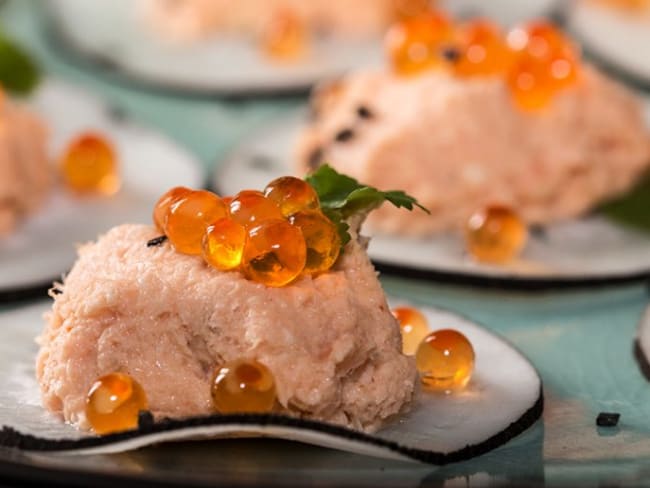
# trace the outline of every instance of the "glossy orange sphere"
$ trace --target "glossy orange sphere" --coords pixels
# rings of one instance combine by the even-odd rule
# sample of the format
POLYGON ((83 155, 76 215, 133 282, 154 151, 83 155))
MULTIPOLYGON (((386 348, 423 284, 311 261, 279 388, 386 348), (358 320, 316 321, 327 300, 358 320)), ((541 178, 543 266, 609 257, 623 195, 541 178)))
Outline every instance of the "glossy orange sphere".
POLYGON ((154 207, 153 218, 154 224, 159 231, 164 232, 167 218, 170 206, 184 196, 193 191, 185 187, 179 186, 171 189, 161 196, 154 207))
POLYGON ((470 255, 480 262, 496 264, 503 264, 516 258, 524 248, 528 237, 528 230, 522 219, 511 208, 500 205, 491 205, 473 214, 467 221, 465 232, 466 246, 470 255))
POLYGON ((512 63, 513 54, 498 26, 487 20, 479 19, 461 25, 458 30, 458 45, 459 55, 457 60, 452 65, 453 72, 457 75, 463 77, 497 75, 505 74, 512 63))
POLYGON ((273 409, 276 399, 276 393, 275 382, 272 374, 266 366, 256 360, 237 360, 227 363, 218 369, 211 390, 214 409, 218 412, 224 414, 247 413, 267 413, 273 409))
POLYGON ((60 163, 62 177, 66 185, 72 190, 79 193, 94 193, 106 195, 113 195, 118 191, 121 185, 117 156, 112 144, 102 135, 92 132, 87 132, 80 135, 71 142, 65 150, 60 163))
POLYGON ((447 392, 464 388, 470 380, 474 367, 475 355, 473 347, 467 338, 461 333, 452 329, 444 329, 433 332, 426 336, 419 346, 416 353, 416 366, 420 374, 422 383, 430 389, 447 392))
POLYGON ((402 349, 404 354, 409 355, 414 355, 422 340, 431 332, 426 317, 417 309, 410 307, 397 307, 392 310, 393 315, 395 316, 399 324, 402 338, 402 349))
POLYGON ((311 274, 315 274, 324 272, 330 269, 334 264, 338 258, 341 248, 341 240, 336 226, 323 214, 319 211, 310 210, 312 211, 301 211, 292 215, 290 219, 291 224, 297 227, 301 230, 304 237, 307 249, 307 254, 304 272, 311 274))
POLYGON ((239 268, 242 260, 243 252, 247 237, 247 233, 246 228, 231 218, 227 217, 216 221, 207 228, 203 242, 203 257, 208 263, 217 269, 224 271, 233 270, 239 268))
POLYGON ((286 176, 275 179, 269 183, 264 190, 264 195, 273 202, 280 208, 282 214, 287 217, 297 212, 305 210, 315 210, 319 209, 319 201, 317 193, 312 186, 305 181, 296 177, 286 176))
POLYGON ((275 202, 265 197, 262 192, 254 190, 243 190, 233 197, 229 206, 229 210, 231 218, 242 225, 251 228, 265 221, 275 219, 282 219, 283 217, 281 210, 275 202))

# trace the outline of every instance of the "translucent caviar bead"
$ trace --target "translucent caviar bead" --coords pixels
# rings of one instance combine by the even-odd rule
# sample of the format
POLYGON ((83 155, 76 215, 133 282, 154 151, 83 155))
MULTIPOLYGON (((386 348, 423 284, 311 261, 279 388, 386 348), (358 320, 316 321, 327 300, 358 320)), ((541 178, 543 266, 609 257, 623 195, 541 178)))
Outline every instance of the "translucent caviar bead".
POLYGON ((114 195, 119 189, 121 184, 119 173, 117 157, 111 143, 104 137, 96 133, 88 132, 80 135, 70 143, 64 153, 60 164, 63 180, 70 189, 80 193, 96 193, 106 195, 114 195))
POLYGON ((467 221, 465 232, 467 250, 476 260, 487 263, 500 264, 506 263, 519 255, 526 243, 528 235, 528 230, 522 219, 510 208, 499 205, 491 205, 482 210, 475 213, 467 221))
POLYGON ((579 53, 570 40, 551 24, 544 22, 537 22, 513 30, 508 36, 508 42, 516 52, 513 64, 508 74, 507 81, 516 103, 522 108, 528 110, 537 110, 547 105, 559 91, 576 83, 579 77, 579 53))
POLYGON ((265 197, 262 192, 254 190, 245 190, 238 193, 231 201, 229 207, 230 214, 233 220, 247 227, 253 227, 267 220, 284 218, 279 207, 271 200, 265 197))
POLYGON ((448 18, 438 12, 427 12, 426 14, 404 19, 394 24, 387 33, 385 41, 385 50, 390 64, 394 72, 400 75, 414 75, 433 68, 444 66, 444 59, 441 54, 442 47, 452 39, 452 25, 448 18))
POLYGON ((170 206, 184 196, 193 191, 185 187, 179 186, 171 189, 161 196, 154 208, 153 217, 153 221, 156 227, 160 232, 164 232, 166 221, 170 206))
POLYGON ((241 264, 247 233, 245 227, 230 218, 221 218, 207 228, 203 241, 203 257, 209 264, 218 269, 224 271, 237 269, 241 264))
POLYGON ((222 414, 245 413, 267 413, 273 409, 276 398, 275 382, 272 374, 266 366, 255 360, 237 360, 225 364, 217 370, 211 389, 214 410, 222 414))
POLYGON ((278 178, 269 183, 264 190, 264 196, 275 203, 280 209, 282 214, 287 217, 297 212, 304 210, 315 210, 319 209, 319 201, 317 193, 312 186, 305 181, 295 177, 288 176, 278 178))
POLYGON ((403 353, 407 355, 415 355, 418 347, 423 339, 431 332, 426 317, 417 309, 409 307, 398 307, 391 310, 399 323, 402 337, 402 345, 403 353))
POLYGON ((498 27, 492 22, 485 20, 476 20, 462 25, 458 30, 458 39, 459 50, 458 57, 453 64, 453 70, 456 75, 464 77, 494 75, 506 73, 512 61, 512 53, 498 27))
POLYGON ((341 240, 336 226, 323 214, 319 211, 303 211, 296 213, 290 217, 291 224, 297 227, 301 230, 305 240, 307 252, 306 262, 304 270, 306 273, 313 274, 325 272, 332 267, 338 258, 341 247, 341 240))
POLYGON ((139 412, 148 409, 148 402, 143 388, 129 375, 121 373, 111 373, 97 379, 90 389, 86 399, 85 415, 93 430, 100 435, 137 428, 139 412))
POLYGON ((434 390, 447 392, 464 388, 470 380, 474 366, 475 354, 472 346, 468 339, 460 332, 450 329, 444 329, 430 333, 420 344, 416 353, 416 366, 419 372, 422 383, 428 387, 434 390))
POLYGON ((306 52, 308 41, 308 33, 303 21, 295 14, 289 11, 282 11, 274 15, 264 31, 262 42, 262 47, 265 54, 270 58, 282 61, 287 61, 294 60, 303 56, 306 52))
POLYGON ((305 240, 300 229, 285 220, 271 220, 249 230, 248 237, 244 249, 242 264, 242 270, 247 278, 271 287, 280 287, 289 283, 301 274, 305 267, 307 254, 305 240))
POLYGON ((202 243, 207 227, 214 222, 227 216, 227 208, 220 198, 213 193, 203 190, 197 190, 189 193, 179 199, 169 207, 166 220, 165 233, 178 252, 199 256, 202 252, 202 243))

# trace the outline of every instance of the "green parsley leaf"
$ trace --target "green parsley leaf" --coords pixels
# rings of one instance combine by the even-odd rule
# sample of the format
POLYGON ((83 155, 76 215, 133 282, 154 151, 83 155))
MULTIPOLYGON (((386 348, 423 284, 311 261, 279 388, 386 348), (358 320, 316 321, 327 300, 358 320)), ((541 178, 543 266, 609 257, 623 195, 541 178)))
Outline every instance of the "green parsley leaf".
POLYGON ((650 173, 630 192, 614 200, 604 204, 598 210, 610 219, 614 220, 624 225, 636 228, 650 233, 650 173))
POLYGON ((412 210, 415 206, 428 213, 427 209, 418 203, 416 199, 401 191, 381 191, 375 188, 361 184, 353 178, 339 173, 328 165, 323 165, 306 177, 306 181, 315 189, 319 197, 321 208, 325 215, 337 225, 343 246, 350 241, 349 226, 345 221, 356 214, 365 214, 377 208, 386 201, 397 207, 412 210))
POLYGON ((39 81, 40 75, 38 68, 29 55, 21 48, 0 32, 0 83, 1 87, 11 93, 22 95, 28 94, 35 88, 39 81))

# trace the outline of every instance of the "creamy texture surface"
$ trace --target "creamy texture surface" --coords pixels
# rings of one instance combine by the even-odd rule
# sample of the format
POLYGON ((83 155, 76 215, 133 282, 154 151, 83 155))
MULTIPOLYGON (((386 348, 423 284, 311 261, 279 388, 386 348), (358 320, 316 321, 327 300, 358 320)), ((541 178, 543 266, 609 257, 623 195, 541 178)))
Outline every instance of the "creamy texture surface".
POLYGON ((304 174, 315 161, 326 161, 339 171, 384 190, 401 189, 413 195, 432 212, 429 217, 422 212, 400 213, 386 206, 370 216, 368 223, 376 231, 415 235, 427 235, 460 227, 473 212, 491 203, 502 203, 514 207, 527 222, 540 224, 575 217, 589 210, 597 203, 627 191, 650 166, 650 141, 639 101, 627 89, 585 65, 578 83, 560 93, 549 106, 537 112, 525 112, 515 106, 505 82, 499 77, 461 79, 436 71, 409 78, 398 77, 384 71, 361 71, 314 94, 315 119, 302 133, 296 147, 297 170, 304 174), (360 106, 368 110, 371 116, 359 116, 360 106))
POLYGON ((386 419, 400 412, 412 397, 416 376, 413 359, 402 355, 400 329, 388 307, 376 273, 362 247, 356 241, 348 245, 336 268, 315 278, 304 277, 284 288, 271 288, 245 279, 239 272, 220 272, 208 266, 200 256, 188 256, 175 252, 168 241, 158 247, 147 247, 147 241, 158 235, 153 226, 125 225, 114 228, 96 242, 80 247, 79 259, 61 286, 39 342, 41 346, 36 363, 44 407, 87 429, 84 408, 87 390, 99 376, 115 371, 131 374, 145 389, 153 415, 176 417, 212 413, 210 385, 216 366, 240 358, 253 358, 268 366, 275 378, 280 412, 366 430, 374 430, 386 419))
POLYGON ((4 97, 0 102, 0 237, 9 234, 23 217, 33 212, 41 205, 51 186, 52 175, 46 151, 47 131, 43 122, 27 110, 4 97))
POLYGON ((279 12, 290 12, 299 17, 310 30, 354 36, 363 36, 381 33, 394 16, 395 0, 239 0, 144 0, 142 7, 144 16, 153 27, 171 39, 186 40, 205 37, 218 32, 240 32, 258 35, 279 12))

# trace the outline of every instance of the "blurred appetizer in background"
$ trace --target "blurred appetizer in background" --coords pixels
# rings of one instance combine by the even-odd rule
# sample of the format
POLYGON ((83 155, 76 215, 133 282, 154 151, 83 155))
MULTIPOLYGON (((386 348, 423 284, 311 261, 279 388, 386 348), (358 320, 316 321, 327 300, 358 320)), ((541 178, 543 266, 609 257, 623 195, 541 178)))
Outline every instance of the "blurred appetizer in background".
POLYGON ((301 136, 296 147, 299 173, 309 172, 324 162, 380 188, 396 185, 417 197, 432 214, 397 215, 387 207, 370 216, 369 225, 380 232, 422 236, 464 228, 473 215, 494 204, 511 210, 525 225, 544 224, 580 216, 603 201, 628 191, 650 166, 650 144, 640 101, 632 92, 586 63, 572 40, 547 21, 533 21, 503 33, 493 22, 480 19, 456 23, 441 12, 431 12, 400 21, 391 27, 385 39, 386 69, 360 69, 339 80, 321 87, 312 94, 312 120, 301 136))

